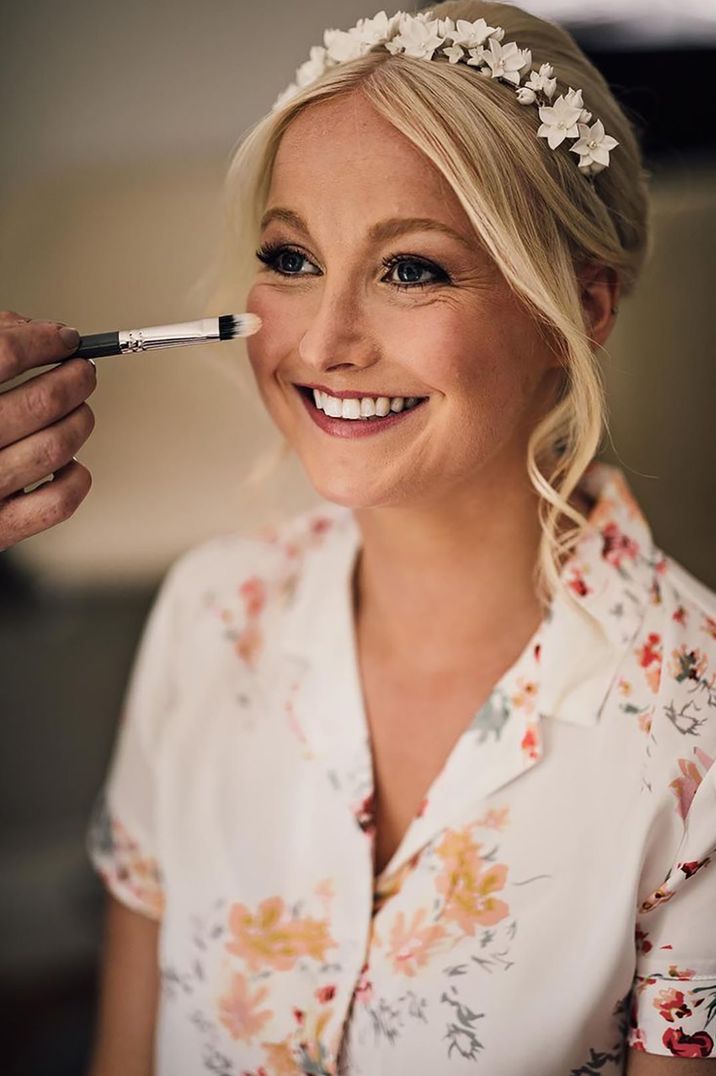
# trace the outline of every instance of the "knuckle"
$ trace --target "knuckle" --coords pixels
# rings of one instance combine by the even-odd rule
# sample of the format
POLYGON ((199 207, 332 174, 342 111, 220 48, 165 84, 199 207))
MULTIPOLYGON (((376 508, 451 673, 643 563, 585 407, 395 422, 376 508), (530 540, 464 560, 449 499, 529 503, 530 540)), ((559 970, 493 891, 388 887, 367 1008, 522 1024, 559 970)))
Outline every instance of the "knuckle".
POLYGON ((11 379, 21 372, 22 364, 22 349, 17 339, 12 336, 3 336, 0 340, 0 367, 2 370, 3 379, 11 379))
POLYGON ((43 475, 52 473, 69 447, 66 433, 58 428, 39 438, 36 445, 33 461, 37 468, 43 475))
POLYGON ((23 385, 23 390, 25 397, 25 405, 30 418, 44 425, 51 417, 58 393, 57 388, 50 377, 45 378, 32 378, 23 385))

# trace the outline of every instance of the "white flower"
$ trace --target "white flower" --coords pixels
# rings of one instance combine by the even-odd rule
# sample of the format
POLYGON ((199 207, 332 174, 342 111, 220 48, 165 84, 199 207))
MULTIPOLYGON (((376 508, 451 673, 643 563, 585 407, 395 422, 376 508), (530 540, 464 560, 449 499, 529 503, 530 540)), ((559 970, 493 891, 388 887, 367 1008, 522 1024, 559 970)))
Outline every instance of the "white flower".
POLYGON ((321 46, 312 46, 310 50, 310 58, 303 63, 296 71, 295 80, 297 85, 302 88, 316 80, 323 74, 326 68, 326 49, 321 46))
POLYGON ((296 83, 291 83, 281 92, 273 103, 271 111, 277 111, 297 95, 300 89, 296 83))
POLYGON ((531 50, 520 50, 515 43, 511 42, 503 46, 496 42, 493 36, 489 41, 489 53, 484 49, 484 62, 490 69, 492 78, 499 78, 518 86, 520 81, 520 72, 531 65, 531 50))
POLYGON ((588 124, 592 118, 592 113, 585 109, 584 108, 580 114, 579 123, 588 124))
POLYGON ((619 144, 614 138, 606 134, 601 120, 597 120, 591 127, 581 123, 578 126, 579 140, 570 148, 570 152, 574 152, 580 156, 579 167, 583 169, 596 165, 606 168, 609 164, 609 152, 619 144))
POLYGON ((334 64, 350 61, 357 58, 367 51, 369 46, 364 45, 363 39, 352 31, 345 31, 334 29, 326 29, 324 33, 324 43, 327 59, 334 64))
POLYGON ((495 30, 493 36, 492 34, 493 39, 500 43, 503 41, 505 34, 504 28, 500 27, 495 30))
POLYGON ((555 149, 563 142, 566 137, 577 138, 579 133, 577 125, 580 114, 582 108, 569 103, 566 96, 559 96, 552 106, 543 106, 539 108, 539 115, 542 123, 537 132, 538 136, 547 138, 550 148, 555 149))
POLYGON ((532 72, 525 84, 530 90, 543 93, 547 98, 551 100, 556 89, 557 79, 552 77, 553 71, 552 65, 544 64, 540 67, 539 72, 532 72))
POLYGON ((564 96, 564 98, 568 104, 579 109, 579 110, 583 109, 584 105, 582 97, 582 90, 580 89, 575 90, 570 87, 568 91, 564 96))
POLYGON ((399 24, 402 13, 399 12, 389 18, 383 10, 371 18, 361 18, 352 31, 363 43, 369 47, 389 39, 395 29, 399 24))
POLYGON ((447 18, 438 20, 438 34, 443 37, 452 37, 455 31, 455 25, 452 19, 447 18))
POLYGON ((525 105, 530 105, 535 103, 536 97, 534 90, 525 86, 517 89, 516 96, 519 103, 525 105))
POLYGON ((464 53, 463 49, 457 45, 452 45, 443 49, 444 53, 448 58, 450 63, 456 63, 463 57, 464 53))
POLYGON ((443 39, 437 33, 438 20, 422 20, 406 14, 401 21, 399 33, 390 41, 386 43, 386 48, 392 53, 404 52, 405 55, 429 60, 437 48, 443 44, 443 39))
POLYGON ((481 47, 489 37, 494 34, 498 28, 488 26, 485 20, 481 18, 473 22, 465 20, 457 20, 455 29, 452 33, 453 44, 462 46, 467 49, 481 47))

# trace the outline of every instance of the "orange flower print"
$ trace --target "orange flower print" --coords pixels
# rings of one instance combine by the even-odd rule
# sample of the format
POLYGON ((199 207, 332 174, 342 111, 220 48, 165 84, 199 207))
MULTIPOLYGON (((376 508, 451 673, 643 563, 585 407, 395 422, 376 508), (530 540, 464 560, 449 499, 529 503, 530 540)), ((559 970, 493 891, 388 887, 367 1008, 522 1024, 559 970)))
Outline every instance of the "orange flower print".
POLYGON ((267 986, 260 987, 251 995, 246 978, 241 973, 234 973, 228 994, 219 1000, 219 1019, 234 1039, 249 1042, 258 1034, 273 1015, 272 1009, 258 1010, 258 1006, 269 996, 269 990, 267 986))
POLYGON ((643 670, 648 685, 653 693, 657 693, 660 685, 662 662, 662 644, 661 637, 658 633, 652 632, 648 634, 646 642, 634 651, 640 666, 643 670))
POLYGON ((715 761, 699 748, 695 748, 694 752, 697 762, 682 758, 677 760, 681 776, 672 781, 669 785, 677 800, 677 811, 680 817, 685 820, 696 792, 706 772, 715 761))
POLYGON ((327 921, 310 918, 293 918, 286 916, 283 898, 276 896, 262 901, 255 916, 245 905, 237 903, 232 906, 229 913, 229 928, 233 939, 225 945, 228 951, 245 960, 249 970, 256 971, 269 967, 278 970, 291 970, 299 958, 306 957, 325 962, 325 950, 337 945, 329 934, 327 921))
POLYGON ((509 908, 506 902, 493 895, 505 887, 508 868, 500 863, 483 870, 485 864, 479 855, 480 845, 471 839, 467 827, 458 831, 448 830, 436 852, 444 861, 444 866, 436 881, 436 888, 444 895, 445 903, 443 914, 445 920, 456 922, 464 933, 474 935, 477 925, 488 926, 495 925, 509 914, 509 908))
POLYGON ((509 807, 503 807, 501 808, 494 808, 488 809, 484 815, 474 824, 478 827, 489 828, 501 831, 507 827, 509 820, 509 807))
POLYGON ((267 1072, 274 1076, 301 1076, 302 1070, 295 1061, 292 1048, 288 1040, 280 1043, 269 1043, 265 1042, 261 1044, 266 1054, 267 1072))
POLYGON ((683 992, 670 987, 660 990, 653 999, 652 1003, 664 1020, 671 1022, 676 1018, 683 1019, 692 1015, 692 1011, 686 1003, 683 992))
POLYGON ((668 966, 668 973, 669 977, 681 980, 692 980, 695 973, 693 969, 679 969, 677 965, 672 964, 668 966))
POLYGON ((243 582, 239 587, 239 594, 243 601, 246 615, 248 619, 253 619, 259 616, 265 606, 266 598, 266 590, 264 582, 258 577, 252 576, 243 582))
POLYGON ((713 640, 716 640, 716 618, 713 618, 705 614, 704 617, 702 628, 713 640))
POLYGON ((538 686, 534 681, 527 681, 523 678, 518 678, 518 689, 511 698, 511 702, 514 708, 523 710, 528 714, 533 711, 537 694, 538 686))
POLYGON ((401 911, 397 913, 389 935, 388 957, 392 960, 393 972, 411 977, 415 975, 418 969, 426 965, 435 947, 446 935, 444 928, 438 924, 423 925, 427 915, 426 909, 420 909, 413 914, 411 923, 407 927, 404 913, 401 911))
POLYGON ((703 676, 709 663, 705 654, 697 648, 689 649, 685 643, 673 651, 669 667, 670 674, 679 682, 690 680, 699 681, 703 676))

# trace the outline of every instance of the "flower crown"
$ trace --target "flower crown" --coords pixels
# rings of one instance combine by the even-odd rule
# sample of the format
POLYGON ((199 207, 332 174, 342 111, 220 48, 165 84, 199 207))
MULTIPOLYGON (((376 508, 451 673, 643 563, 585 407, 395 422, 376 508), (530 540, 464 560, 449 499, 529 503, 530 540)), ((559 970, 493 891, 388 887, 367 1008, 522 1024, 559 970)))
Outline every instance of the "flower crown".
POLYGON ((462 62, 474 67, 484 76, 512 85, 519 103, 523 105, 537 105, 541 122, 537 135, 546 139, 551 150, 559 147, 565 139, 578 139, 569 150, 579 156, 578 168, 587 176, 592 176, 609 166, 609 152, 620 144, 606 133, 599 118, 590 126, 593 115, 584 108, 581 89, 572 89, 553 100, 557 82, 551 64, 542 64, 538 71, 532 70, 532 58, 530 49, 521 49, 513 42, 502 44, 506 32, 500 27, 489 27, 483 18, 473 21, 430 18, 431 12, 412 14, 400 11, 390 18, 382 11, 373 17, 360 19, 356 25, 347 31, 328 29, 324 32, 324 45, 311 47, 310 58, 297 69, 294 81, 281 93, 272 106, 272 112, 279 110, 304 88, 318 79, 329 68, 360 57, 380 44, 389 52, 427 60, 444 57, 452 64, 462 62))

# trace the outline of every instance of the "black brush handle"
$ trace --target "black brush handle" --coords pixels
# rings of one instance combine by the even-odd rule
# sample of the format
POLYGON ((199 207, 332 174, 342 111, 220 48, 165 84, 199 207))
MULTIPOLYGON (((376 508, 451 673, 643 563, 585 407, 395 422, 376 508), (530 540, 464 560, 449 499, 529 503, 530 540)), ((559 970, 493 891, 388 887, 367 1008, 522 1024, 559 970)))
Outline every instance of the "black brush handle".
POLYGON ((119 333, 115 331, 88 335, 80 338, 80 344, 70 357, 96 358, 121 354, 119 342, 119 333))

